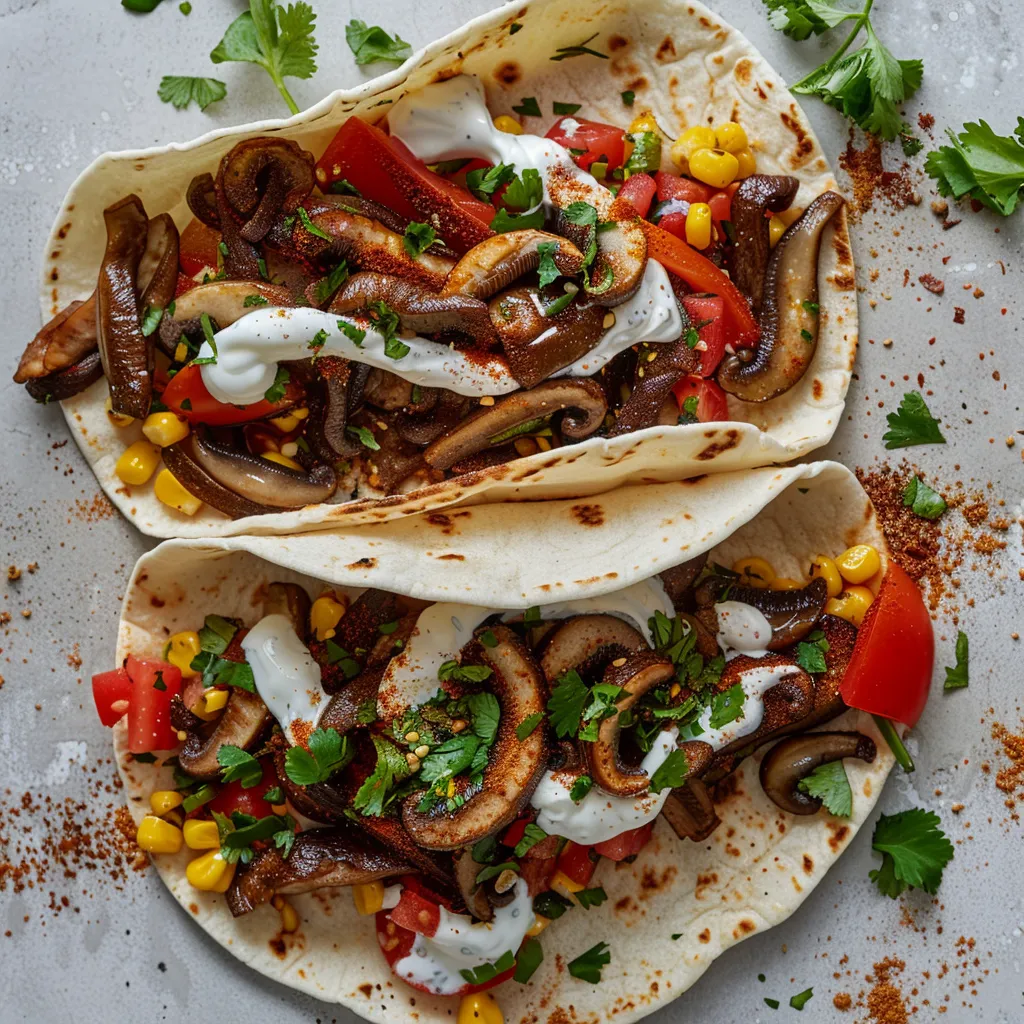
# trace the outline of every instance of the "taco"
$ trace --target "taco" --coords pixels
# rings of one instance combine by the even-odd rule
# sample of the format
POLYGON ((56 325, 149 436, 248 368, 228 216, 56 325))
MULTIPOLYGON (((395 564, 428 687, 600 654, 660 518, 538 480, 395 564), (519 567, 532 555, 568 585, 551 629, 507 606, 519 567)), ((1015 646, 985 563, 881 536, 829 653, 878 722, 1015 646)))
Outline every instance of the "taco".
POLYGON ((73 434, 111 499, 145 533, 165 537, 284 531, 372 521, 459 503, 594 494, 628 481, 671 479, 791 460, 826 442, 838 424, 858 340, 854 280, 843 202, 812 130, 782 81, 741 35, 701 6, 646 0, 585 11, 566 0, 535 0, 514 11, 493 11, 417 54, 400 69, 355 90, 338 92, 295 119, 214 132, 189 144, 102 156, 72 186, 47 249, 43 303, 47 324, 26 351, 16 376, 39 401, 61 400, 73 434))
POLYGON ((558 500, 543 507, 552 528, 535 537, 536 505, 460 509, 447 524, 413 516, 373 527, 281 539, 245 537, 165 543, 139 561, 125 598, 115 669, 92 681, 101 719, 113 725, 117 760, 139 836, 173 895, 224 948, 267 976, 373 1019, 449 1020, 463 1001, 465 1019, 536 1021, 548 1007, 572 1005, 581 1018, 634 1020, 683 993, 724 949, 789 917, 836 860, 873 808, 893 760, 884 734, 899 748, 897 723, 914 724, 926 698, 932 663, 932 628, 920 594, 888 555, 869 500, 847 469, 829 463, 705 478, 613 492, 588 507, 558 500), (314 542, 331 556, 317 577, 295 572, 314 542), (634 553, 637 533, 652 539, 640 564, 634 553), (737 515, 716 516, 742 490, 737 515), (679 513, 681 493, 701 515, 679 513), (426 558, 421 529, 437 538, 426 558))

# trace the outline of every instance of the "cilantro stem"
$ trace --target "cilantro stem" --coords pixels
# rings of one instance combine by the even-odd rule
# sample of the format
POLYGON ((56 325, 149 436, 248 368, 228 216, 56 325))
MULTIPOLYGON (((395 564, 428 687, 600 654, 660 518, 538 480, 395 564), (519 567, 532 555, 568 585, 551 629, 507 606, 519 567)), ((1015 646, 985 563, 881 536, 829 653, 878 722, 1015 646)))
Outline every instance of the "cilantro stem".
POLYGON ((898 734, 892 721, 879 715, 873 715, 876 724, 898 763, 907 774, 915 771, 915 765, 913 760, 898 734))
POLYGON ((300 109, 294 100, 286 86, 282 76, 276 72, 276 69, 268 68, 271 77, 279 92, 287 104, 292 114, 295 115, 299 113, 300 109))
POLYGON ((839 48, 824 65, 814 70, 790 87, 792 91, 797 91, 811 79, 821 74, 823 68, 830 70, 838 62, 853 43, 856 37, 865 26, 870 26, 870 13, 873 6, 874 0, 866 0, 863 10, 859 13, 852 12, 846 17, 856 21, 853 29, 839 48))

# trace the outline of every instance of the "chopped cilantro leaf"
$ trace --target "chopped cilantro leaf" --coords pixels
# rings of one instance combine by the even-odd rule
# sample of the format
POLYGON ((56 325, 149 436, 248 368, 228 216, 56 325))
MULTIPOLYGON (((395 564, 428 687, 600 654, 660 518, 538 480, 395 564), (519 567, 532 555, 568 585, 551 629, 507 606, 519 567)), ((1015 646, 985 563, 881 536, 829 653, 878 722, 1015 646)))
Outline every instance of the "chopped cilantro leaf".
POLYGON ((586 888, 579 891, 574 894, 577 901, 582 908, 587 909, 594 907, 599 906, 607 900, 607 894, 603 887, 586 888))
POLYGON ((517 857, 522 857, 535 845, 547 838, 548 834, 534 822, 526 825, 523 837, 516 845, 514 849, 514 855, 517 857))
POLYGON ((475 985, 483 984, 492 980, 498 975, 512 968, 516 964, 515 955, 512 951, 507 951, 493 963, 485 963, 470 969, 461 969, 459 973, 468 983, 475 985))
POLYGON ((577 113, 583 104, 573 103, 569 103, 554 101, 552 104, 553 114, 558 115, 571 115, 577 113))
POLYGON ((361 426, 354 426, 350 425, 346 427, 346 432, 357 438, 366 448, 375 451, 380 451, 380 446, 373 434, 369 429, 361 426))
POLYGON ((578 730, 584 707, 589 697, 589 689, 575 670, 570 670, 557 680, 547 704, 547 708, 551 726, 558 738, 566 738, 575 737, 578 730))
POLYGON ((264 397, 266 401, 273 403, 281 401, 285 395, 285 389, 290 380, 290 372, 282 366, 278 366, 273 384, 266 391, 264 397))
POLYGON ((268 304, 268 301, 263 295, 256 293, 245 296, 243 303, 244 308, 249 308, 268 304))
POLYGON ((926 444, 942 444, 947 443, 939 428, 938 422, 931 414, 920 392, 915 390, 904 394, 897 413, 889 413, 886 418, 890 429, 883 436, 885 447, 889 450, 926 444))
POLYGON ((164 103, 169 103, 177 109, 184 109, 194 101, 201 110, 205 110, 207 106, 224 98, 227 92, 226 84, 216 79, 206 77, 186 76, 163 76, 158 87, 158 96, 164 103))
POLYGON ((342 737, 336 730, 318 728, 311 733, 307 742, 308 750, 300 746, 294 746, 288 749, 285 756, 285 770, 290 780, 297 785, 309 785, 327 781, 332 774, 349 763, 354 755, 354 751, 347 737, 342 737))
POLYGON ((262 780, 263 770, 258 760, 240 747, 229 744, 222 744, 217 751, 217 760, 221 768, 221 777, 223 782, 239 781, 243 788, 250 788, 256 785, 262 780))
POLYGON ((427 223, 411 221, 406 228, 403 238, 403 244, 406 251, 414 260, 434 244, 437 239, 437 234, 434 228, 427 223))
POLYGON ((383 814, 388 794, 395 784, 407 778, 411 770, 405 757, 389 740, 373 735, 372 739, 377 757, 376 767, 357 792, 352 803, 353 808, 366 816, 379 816, 383 814))
POLYGON ((328 241, 334 241, 331 237, 314 223, 303 206, 299 206, 297 210, 300 220, 305 230, 310 234, 318 238, 328 241))
POLYGON ((955 646, 956 661, 954 667, 945 667, 946 677, 944 681, 944 690, 948 691, 967 687, 969 683, 969 641, 967 635, 959 629, 955 646))
POLYGON ((366 335, 366 331, 343 319, 337 321, 337 328, 357 347, 361 347, 366 335))
POLYGON ((673 749, 669 754, 665 761, 657 768, 651 777, 649 785, 650 792, 657 794, 667 788, 675 788, 682 785, 685 781, 689 771, 689 764, 685 751, 678 749, 673 749))
POLYGON ((517 739, 521 742, 525 741, 535 730, 544 718, 544 712, 538 712, 529 716, 525 719, 517 726, 516 731, 517 739))
POLYGON ((712 729, 719 729, 732 722, 743 717, 745 713, 743 709, 746 697, 742 684, 736 683, 727 690, 715 693, 711 703, 711 713, 708 725, 712 729))
POLYGON ((525 116, 539 117, 542 116, 539 105, 535 97, 523 97, 520 102, 520 106, 513 106, 512 109, 515 113, 525 116))
POLYGON ((940 819, 935 813, 919 808, 914 808, 894 815, 882 815, 876 825, 872 839, 872 848, 883 855, 882 867, 870 871, 870 877, 884 894, 896 898, 908 888, 919 888, 930 894, 935 894, 941 881, 944 867, 954 857, 953 845, 939 827, 940 819))
POLYGON ((515 981, 521 984, 528 982, 543 961, 543 950, 539 941, 535 938, 527 938, 520 948, 513 977, 515 981))
POLYGON ((919 477, 913 475, 908 482, 903 492, 903 505, 910 508, 919 517, 931 520, 937 519, 946 510, 947 504, 942 496, 928 485, 919 477))
POLYGON ((596 984, 601 981, 602 968, 610 963, 611 959, 607 943, 599 942, 569 962, 567 966, 570 976, 596 984))
POLYGON ((820 800, 831 814, 838 817, 850 817, 852 813, 852 790, 841 759, 820 765, 798 783, 797 789, 809 796, 820 800))
POLYGON ((537 250, 539 257, 538 273, 540 287, 544 287, 555 281, 561 275, 554 261, 554 256, 559 250, 559 242, 545 242, 537 245, 537 250))
POLYGON ((621 93, 621 98, 625 106, 630 107, 634 106, 635 96, 635 92, 632 90, 626 90, 621 93))
POLYGON ((356 64, 363 65, 381 61, 399 64, 404 62, 412 53, 411 45, 400 38, 396 32, 394 39, 380 26, 369 26, 361 20, 353 19, 347 23, 345 31, 346 41, 354 55, 356 64))
POLYGON ((579 803, 590 791, 593 785, 593 781, 589 775, 580 775, 575 780, 570 790, 570 798, 575 803, 579 803))

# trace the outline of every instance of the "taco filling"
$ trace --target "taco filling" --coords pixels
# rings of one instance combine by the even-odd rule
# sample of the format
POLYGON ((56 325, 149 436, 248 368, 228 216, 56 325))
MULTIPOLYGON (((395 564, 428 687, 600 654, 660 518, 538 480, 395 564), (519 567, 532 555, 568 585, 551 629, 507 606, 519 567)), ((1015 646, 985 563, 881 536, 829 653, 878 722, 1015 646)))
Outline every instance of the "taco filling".
POLYGON ((818 253, 823 231, 844 201, 830 191, 797 208, 797 178, 759 173, 744 128, 734 122, 690 128, 672 144, 647 112, 624 128, 561 114, 544 137, 529 134, 509 115, 491 118, 479 79, 460 75, 403 96, 377 126, 352 115, 318 156, 279 136, 248 138, 225 154, 216 173, 197 173, 182 196, 193 216, 181 233, 168 213, 153 216, 133 194, 104 210, 107 240, 94 294, 63 309, 28 346, 15 376, 39 401, 70 398, 106 376, 110 421, 129 430, 115 472, 126 487, 152 486, 159 501, 190 516, 206 505, 234 519, 368 494, 391 494, 579 442, 660 427, 728 420, 728 399, 756 404, 778 398, 802 378, 815 354, 818 334, 818 253))
MULTIPOLYGON (((765 796, 792 815, 846 814, 861 795, 846 785, 849 807, 836 800, 844 759, 875 760, 875 741, 860 732, 830 730, 827 724, 850 706, 873 701, 879 658, 892 658, 897 630, 900 662, 917 666, 887 690, 887 715, 915 722, 930 680, 930 628, 920 596, 899 569, 867 544, 815 560, 802 580, 778 578, 763 557, 744 558, 727 568, 704 556, 613 594, 512 611, 453 603, 426 603, 380 590, 325 591, 314 598, 295 583, 264 586, 262 612, 251 626, 211 611, 193 630, 170 635, 160 659, 128 656, 122 667, 93 678, 95 701, 105 725, 126 719, 127 746, 137 761, 161 759, 165 788, 148 793, 151 810, 138 826, 138 844, 154 855, 193 851, 183 874, 196 890, 221 893, 236 918, 269 903, 297 923, 288 895, 349 885, 358 912, 374 916, 380 949, 397 978, 434 995, 471 997, 508 979, 525 984, 544 958, 543 930, 559 918, 597 907, 608 897, 595 874, 603 860, 624 861, 640 855, 660 816, 680 838, 701 843, 717 828, 716 799, 740 761, 770 744, 759 773, 765 796)), ((572 976, 596 982, 607 954, 598 948, 569 964, 572 976)))

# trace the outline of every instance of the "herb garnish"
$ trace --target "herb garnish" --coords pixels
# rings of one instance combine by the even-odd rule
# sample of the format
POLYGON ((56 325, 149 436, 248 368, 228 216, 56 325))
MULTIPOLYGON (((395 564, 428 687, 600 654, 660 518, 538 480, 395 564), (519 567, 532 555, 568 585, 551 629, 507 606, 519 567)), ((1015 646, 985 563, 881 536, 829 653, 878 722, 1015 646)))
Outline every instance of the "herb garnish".
POLYGON ((591 777, 587 775, 580 775, 574 782, 570 790, 570 798, 574 803, 578 803, 582 801, 590 791, 593 785, 593 781, 591 777))
POLYGON ((689 763, 685 752, 680 749, 673 749, 665 760, 655 771, 651 777, 649 785, 649 791, 656 794, 667 788, 675 788, 682 785, 686 780, 689 770, 689 763))
POLYGON ((373 735, 372 739, 377 757, 375 770, 365 781, 355 795, 352 805, 354 809, 366 816, 381 816, 384 812, 388 795, 396 783, 403 781, 410 775, 411 770, 403 754, 389 740, 373 735))
POLYGON ((300 206, 297 209, 298 215, 304 229, 310 234, 323 240, 332 241, 331 236, 326 233, 313 222, 304 207, 300 206))
POLYGON ((485 202, 490 202, 497 189, 511 181, 515 174, 515 165, 501 163, 488 168, 479 168, 469 171, 466 176, 467 188, 478 198, 485 202))
POLYGON ((741 683, 736 683, 727 690, 715 693, 711 702, 711 714, 708 724, 711 729, 719 729, 732 722, 744 717, 744 706, 746 695, 741 683))
POLYGON ((205 311, 200 314, 200 322, 206 343, 209 345, 213 352, 212 357, 200 357, 192 360, 192 365, 200 365, 215 364, 218 357, 217 347, 211 320, 208 314, 205 311))
POLYGON ((163 76, 158 89, 158 96, 164 102, 169 103, 177 109, 184 109, 192 102, 196 103, 200 110, 205 110, 207 106, 224 98, 227 92, 226 84, 216 79, 192 76, 163 76))
POLYGON ((870 877, 884 894, 895 899, 909 888, 917 887, 933 895, 941 882, 944 867, 952 860, 954 853, 953 845, 939 827, 940 820, 937 815, 919 808, 914 808, 891 816, 883 814, 876 825, 872 839, 872 848, 883 855, 882 866, 870 872, 870 877))
POLYGON ((258 760, 240 747, 229 744, 222 744, 219 748, 217 754, 217 760, 221 768, 221 777, 223 782, 238 781, 243 788, 251 788, 256 785, 262 780, 263 770, 258 760))
POLYGON ((920 477, 915 476, 910 478, 903 492, 903 506, 911 508, 914 514, 922 518, 933 520, 937 519, 947 509, 947 504, 942 496, 925 483, 920 477))
POLYGON ((531 96, 522 98, 519 106, 513 106, 512 109, 515 113, 525 116, 541 117, 542 113, 536 98, 531 96))
POLYGON ((813 997, 813 986, 791 997, 789 1001, 789 1006, 798 1011, 802 1011, 807 1002, 813 997))
POLYGON ((555 55, 549 59, 553 61, 561 61, 567 59, 584 55, 591 55, 603 59, 608 59, 608 55, 602 53, 587 46, 600 33, 595 33, 579 44, 556 48, 555 55))
POLYGON ((822 673, 828 670, 825 655, 830 647, 823 631, 814 630, 805 640, 798 643, 796 660, 798 664, 808 672, 813 673, 822 673))
POLYGON ((626 90, 621 93, 621 98, 625 106, 630 107, 634 106, 635 96, 635 92, 632 90, 626 90))
POLYGON ((607 900, 607 894, 603 887, 586 888, 575 893, 575 898, 579 904, 584 909, 599 906, 607 900))
POLYGON ((889 450, 926 444, 942 444, 947 443, 939 428, 938 422, 931 414, 920 392, 914 390, 904 394, 897 413, 887 413, 886 419, 890 429, 883 436, 885 447, 889 450))
POLYGON ((967 687, 969 683, 969 643, 967 635, 959 629, 955 646, 955 653, 956 659, 954 667, 945 667, 946 678, 943 685, 945 691, 953 690, 967 687))
POLYGON ((947 128, 951 144, 929 153, 925 165, 926 172, 937 181, 939 194, 960 199, 966 196, 1005 216, 1009 216, 1018 206, 1024 187, 1024 117, 1018 117, 1017 127, 1011 136, 998 136, 985 121, 964 124, 963 131, 958 134, 947 128))
POLYGON ((346 40, 355 57, 356 65, 362 65, 383 61, 399 64, 404 62, 412 53, 411 45, 400 38, 396 32, 394 39, 380 26, 369 26, 361 20, 353 19, 347 23, 345 31, 346 40))
POLYGON ((340 318, 337 322, 338 329, 357 347, 362 347, 363 340, 365 339, 366 331, 340 318))
POLYGON ((543 194, 543 184, 538 171, 534 168, 525 168, 521 175, 514 175, 509 181, 502 198, 505 204, 514 210, 525 212, 511 213, 504 207, 498 210, 490 226, 495 232, 502 233, 512 230, 532 228, 540 228, 544 222, 544 212, 542 208, 543 194))
POLYGON ((284 398, 286 387, 290 380, 290 374, 288 370, 282 366, 278 366, 273 384, 267 389, 264 395, 265 400, 272 403, 280 402, 284 398))
POLYGON ((567 966, 570 976, 596 984, 600 982, 602 968, 610 963, 611 959, 607 943, 601 941, 568 963, 567 966))
POLYGON ((516 857, 522 857, 535 845, 547 838, 548 834, 544 830, 534 823, 530 823, 526 825, 523 837, 516 845, 513 852, 516 857))
POLYGON ((251 844, 256 841, 273 840, 275 846, 282 851, 282 857, 287 858, 294 842, 296 822, 290 815, 271 815, 258 819, 253 816, 236 811, 229 817, 214 810, 213 816, 218 828, 221 856, 229 863, 250 863, 255 855, 251 844))
POLYGON ((249 295, 244 298, 243 305, 246 308, 256 307, 268 304, 268 300, 262 295, 257 293, 249 295))
POLYGON ((190 662, 191 669, 201 673, 204 688, 216 686, 233 686, 255 693, 255 682, 251 668, 245 661, 237 662, 222 657, 238 629, 233 623, 217 615, 208 615, 199 631, 200 651, 190 662))
POLYGON ((810 797, 820 799, 831 814, 838 817, 850 817, 852 813, 852 790, 842 760, 824 763, 814 769, 810 774, 799 781, 797 788, 810 797))
POLYGON ((543 952, 540 942, 535 938, 527 938, 519 950, 515 970, 513 977, 515 981, 521 984, 528 982, 543 961, 543 952))
POLYGON ((512 968, 516 963, 515 955, 511 950, 506 952, 493 963, 486 963, 470 969, 461 969, 459 973, 469 984, 480 985, 492 980, 498 975, 512 968))
POLYGON ((574 114, 581 109, 582 104, 576 103, 569 103, 553 101, 552 106, 553 114, 565 116, 574 114))
POLYGON ((315 299, 317 304, 323 304, 337 291, 349 276, 349 271, 346 260, 342 260, 324 277, 315 284, 315 299))
POLYGON ((538 712, 529 716, 520 723, 516 728, 516 737, 521 742, 525 741, 535 730, 544 718, 544 712, 538 712))
POLYGON ((350 425, 346 427, 346 432, 357 438, 365 447, 373 451, 380 451, 380 446, 372 433, 367 427, 350 425))
POLYGON ((427 223, 411 221, 406 228, 403 238, 403 244, 406 251, 414 260, 434 244, 437 239, 437 234, 434 228, 427 223))
POLYGON ((537 245, 537 251, 540 258, 538 267, 539 283, 540 287, 544 287, 552 283, 559 277, 560 273, 554 260, 554 256, 559 250, 559 242, 545 242, 537 245))
POLYGON ((307 749, 297 745, 289 748, 285 756, 285 771, 291 781, 297 785, 310 785, 327 781, 333 773, 341 769, 351 761, 355 753, 347 736, 343 737, 336 730, 317 728, 308 736, 307 749))

